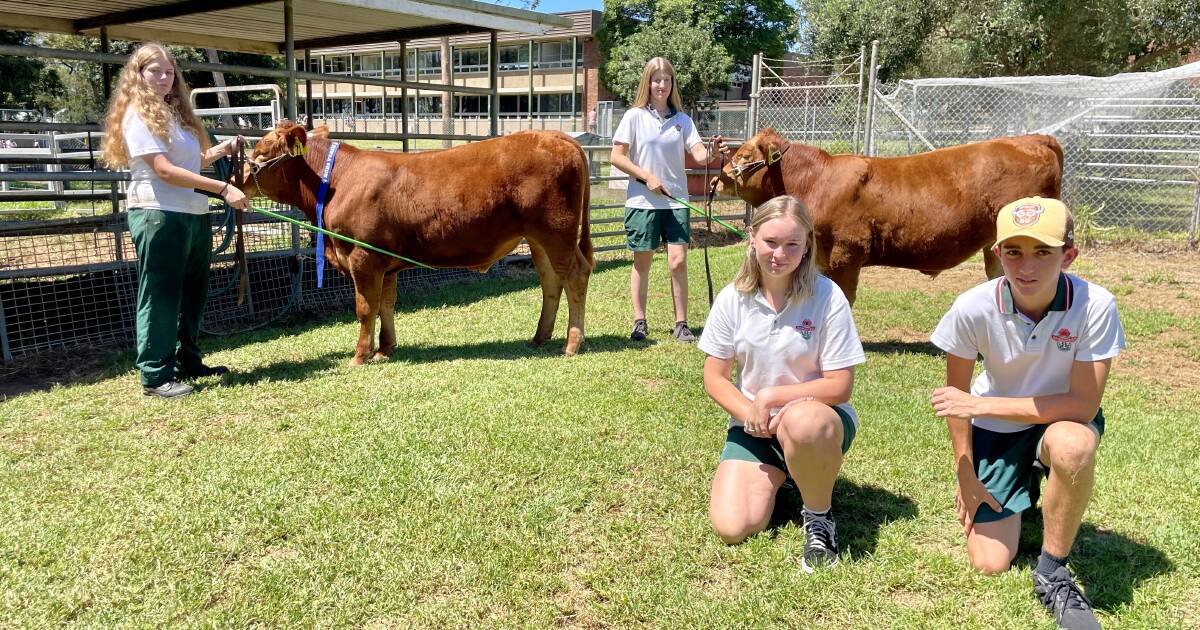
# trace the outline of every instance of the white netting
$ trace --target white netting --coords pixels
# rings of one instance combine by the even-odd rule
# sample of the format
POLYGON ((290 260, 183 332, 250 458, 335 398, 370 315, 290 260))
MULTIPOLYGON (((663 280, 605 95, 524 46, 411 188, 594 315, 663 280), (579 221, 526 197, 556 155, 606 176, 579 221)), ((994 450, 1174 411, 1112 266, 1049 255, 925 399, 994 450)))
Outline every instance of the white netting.
POLYGON ((996 137, 1040 132, 1055 136, 1063 146, 1065 158, 1063 196, 1095 236, 1108 229, 1157 235, 1186 233, 1195 241, 1200 203, 1200 62, 1160 72, 1122 74, 1111 77, 1060 76, 975 79, 928 79, 902 81, 887 94, 877 93, 869 151, 875 155, 903 155, 996 137))

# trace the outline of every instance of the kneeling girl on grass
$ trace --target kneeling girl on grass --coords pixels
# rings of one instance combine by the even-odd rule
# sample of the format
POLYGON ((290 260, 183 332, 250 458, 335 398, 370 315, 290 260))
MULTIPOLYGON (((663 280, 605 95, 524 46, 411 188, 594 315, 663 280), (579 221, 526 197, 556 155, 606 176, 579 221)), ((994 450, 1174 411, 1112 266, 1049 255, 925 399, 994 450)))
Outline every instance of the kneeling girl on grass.
POLYGON ((767 528, 777 492, 791 475, 802 495, 805 541, 802 565, 806 572, 837 563, 836 529, 831 509, 833 485, 857 429, 858 419, 849 402, 853 386, 855 366, 866 360, 847 301, 835 283, 816 272, 813 225, 809 210, 796 198, 781 195, 760 206, 752 216, 746 258, 733 283, 722 289, 711 310, 698 347, 705 352, 704 383, 707 394, 729 414, 727 436, 711 491, 710 516, 715 530, 726 543, 735 544, 767 528), (736 361, 737 380, 731 378, 736 361))

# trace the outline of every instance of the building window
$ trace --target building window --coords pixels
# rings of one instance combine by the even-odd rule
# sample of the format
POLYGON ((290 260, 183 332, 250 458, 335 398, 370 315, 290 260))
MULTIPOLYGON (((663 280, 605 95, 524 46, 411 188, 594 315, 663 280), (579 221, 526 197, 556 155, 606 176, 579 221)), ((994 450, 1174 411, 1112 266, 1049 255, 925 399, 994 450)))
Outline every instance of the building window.
POLYGON ((339 74, 344 75, 349 74, 350 68, 350 55, 334 55, 325 57, 325 73, 330 74, 339 74))
POLYGON ((499 95, 499 110, 498 115, 501 117, 519 117, 528 115, 528 95, 499 95))
POLYGON ((467 117, 486 116, 489 111, 489 97, 485 95, 456 95, 454 102, 454 115, 458 116, 467 117))
POLYGON ((417 75, 417 69, 419 66, 419 72, 421 76, 432 75, 441 75, 441 64, 440 49, 432 49, 430 50, 408 51, 408 79, 414 79, 417 75))
POLYGON ((399 52, 389 52, 385 54, 385 68, 386 76, 391 77, 396 77, 400 76, 402 62, 402 58, 399 52))
MULTIPOLYGON (((560 41, 542 42, 538 45, 537 62, 536 67, 545 69, 571 67, 572 39, 560 41)), ((582 64, 582 44, 576 47, 576 60, 582 64)))
MULTIPOLYGON (((570 93, 561 93, 557 94, 543 94, 537 95, 537 110, 536 114, 547 117, 553 117, 572 116, 572 111, 571 102, 572 98, 570 93)), ((581 110, 582 100, 577 92, 576 94, 574 114, 579 114, 581 110)))
MULTIPOLYGON (((438 95, 436 96, 422 96, 418 99, 412 96, 408 97, 408 110, 409 114, 424 118, 432 118, 441 116, 442 96, 438 95)), ((400 110, 397 108, 396 113, 400 110)))
POLYGON ((504 71, 509 70, 528 70, 529 56, 529 47, 526 43, 525 45, 511 45, 499 47, 499 57, 498 70, 504 71))
POLYGON ((380 77, 382 73, 382 69, 381 65, 383 60, 379 54, 366 54, 354 56, 354 74, 358 76, 371 77, 380 77))
POLYGON ((488 68, 488 49, 484 47, 456 49, 453 52, 454 68, 454 72, 459 73, 486 72, 488 68))

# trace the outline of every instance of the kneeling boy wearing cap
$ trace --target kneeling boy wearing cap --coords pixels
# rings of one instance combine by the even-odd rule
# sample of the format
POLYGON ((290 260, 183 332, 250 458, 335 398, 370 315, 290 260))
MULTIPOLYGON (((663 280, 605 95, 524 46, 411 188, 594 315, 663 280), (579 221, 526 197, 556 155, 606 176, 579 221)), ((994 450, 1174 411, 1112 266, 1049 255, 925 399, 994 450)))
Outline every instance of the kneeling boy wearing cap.
POLYGON ((1007 571, 1017 551, 1022 512, 1036 504, 1043 475, 1048 478, 1043 499, 1043 546, 1033 577, 1034 592, 1063 628, 1099 628, 1091 606, 1065 565, 1093 489, 1095 454, 1105 427, 1100 404, 1113 357, 1126 345, 1113 294, 1065 271, 1079 254, 1073 243, 1073 221, 1069 210, 1058 200, 1036 197, 1014 201, 999 212, 994 250, 1003 265, 1004 275, 960 294, 932 334, 931 341, 946 352, 946 386, 933 391, 931 402, 939 417, 946 418, 953 447, 957 477, 956 508, 966 534, 969 559, 974 567, 988 574, 1007 571), (983 359, 982 373, 971 382, 977 356, 983 359))

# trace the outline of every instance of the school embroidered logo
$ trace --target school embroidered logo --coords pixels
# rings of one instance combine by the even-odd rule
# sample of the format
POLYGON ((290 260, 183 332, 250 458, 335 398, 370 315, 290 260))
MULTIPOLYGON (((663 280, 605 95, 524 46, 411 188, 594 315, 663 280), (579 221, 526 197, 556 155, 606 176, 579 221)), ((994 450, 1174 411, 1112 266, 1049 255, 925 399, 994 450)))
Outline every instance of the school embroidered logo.
POLYGON ((798 325, 794 326, 795 330, 797 330, 805 340, 811 339, 813 333, 816 329, 811 320, 805 319, 798 325))
POLYGON ((1045 209, 1039 204, 1026 204, 1020 206, 1014 210, 1012 214, 1014 224, 1019 227, 1025 227, 1033 224, 1037 222, 1045 209))
POLYGON ((1069 330, 1065 327, 1060 329, 1057 333, 1050 335, 1060 351, 1066 352, 1070 351, 1072 346, 1077 340, 1079 336, 1072 336, 1069 330))
POLYGON ((682 128, 681 124, 675 124, 675 130, 681 133, 682 132, 682 128))

